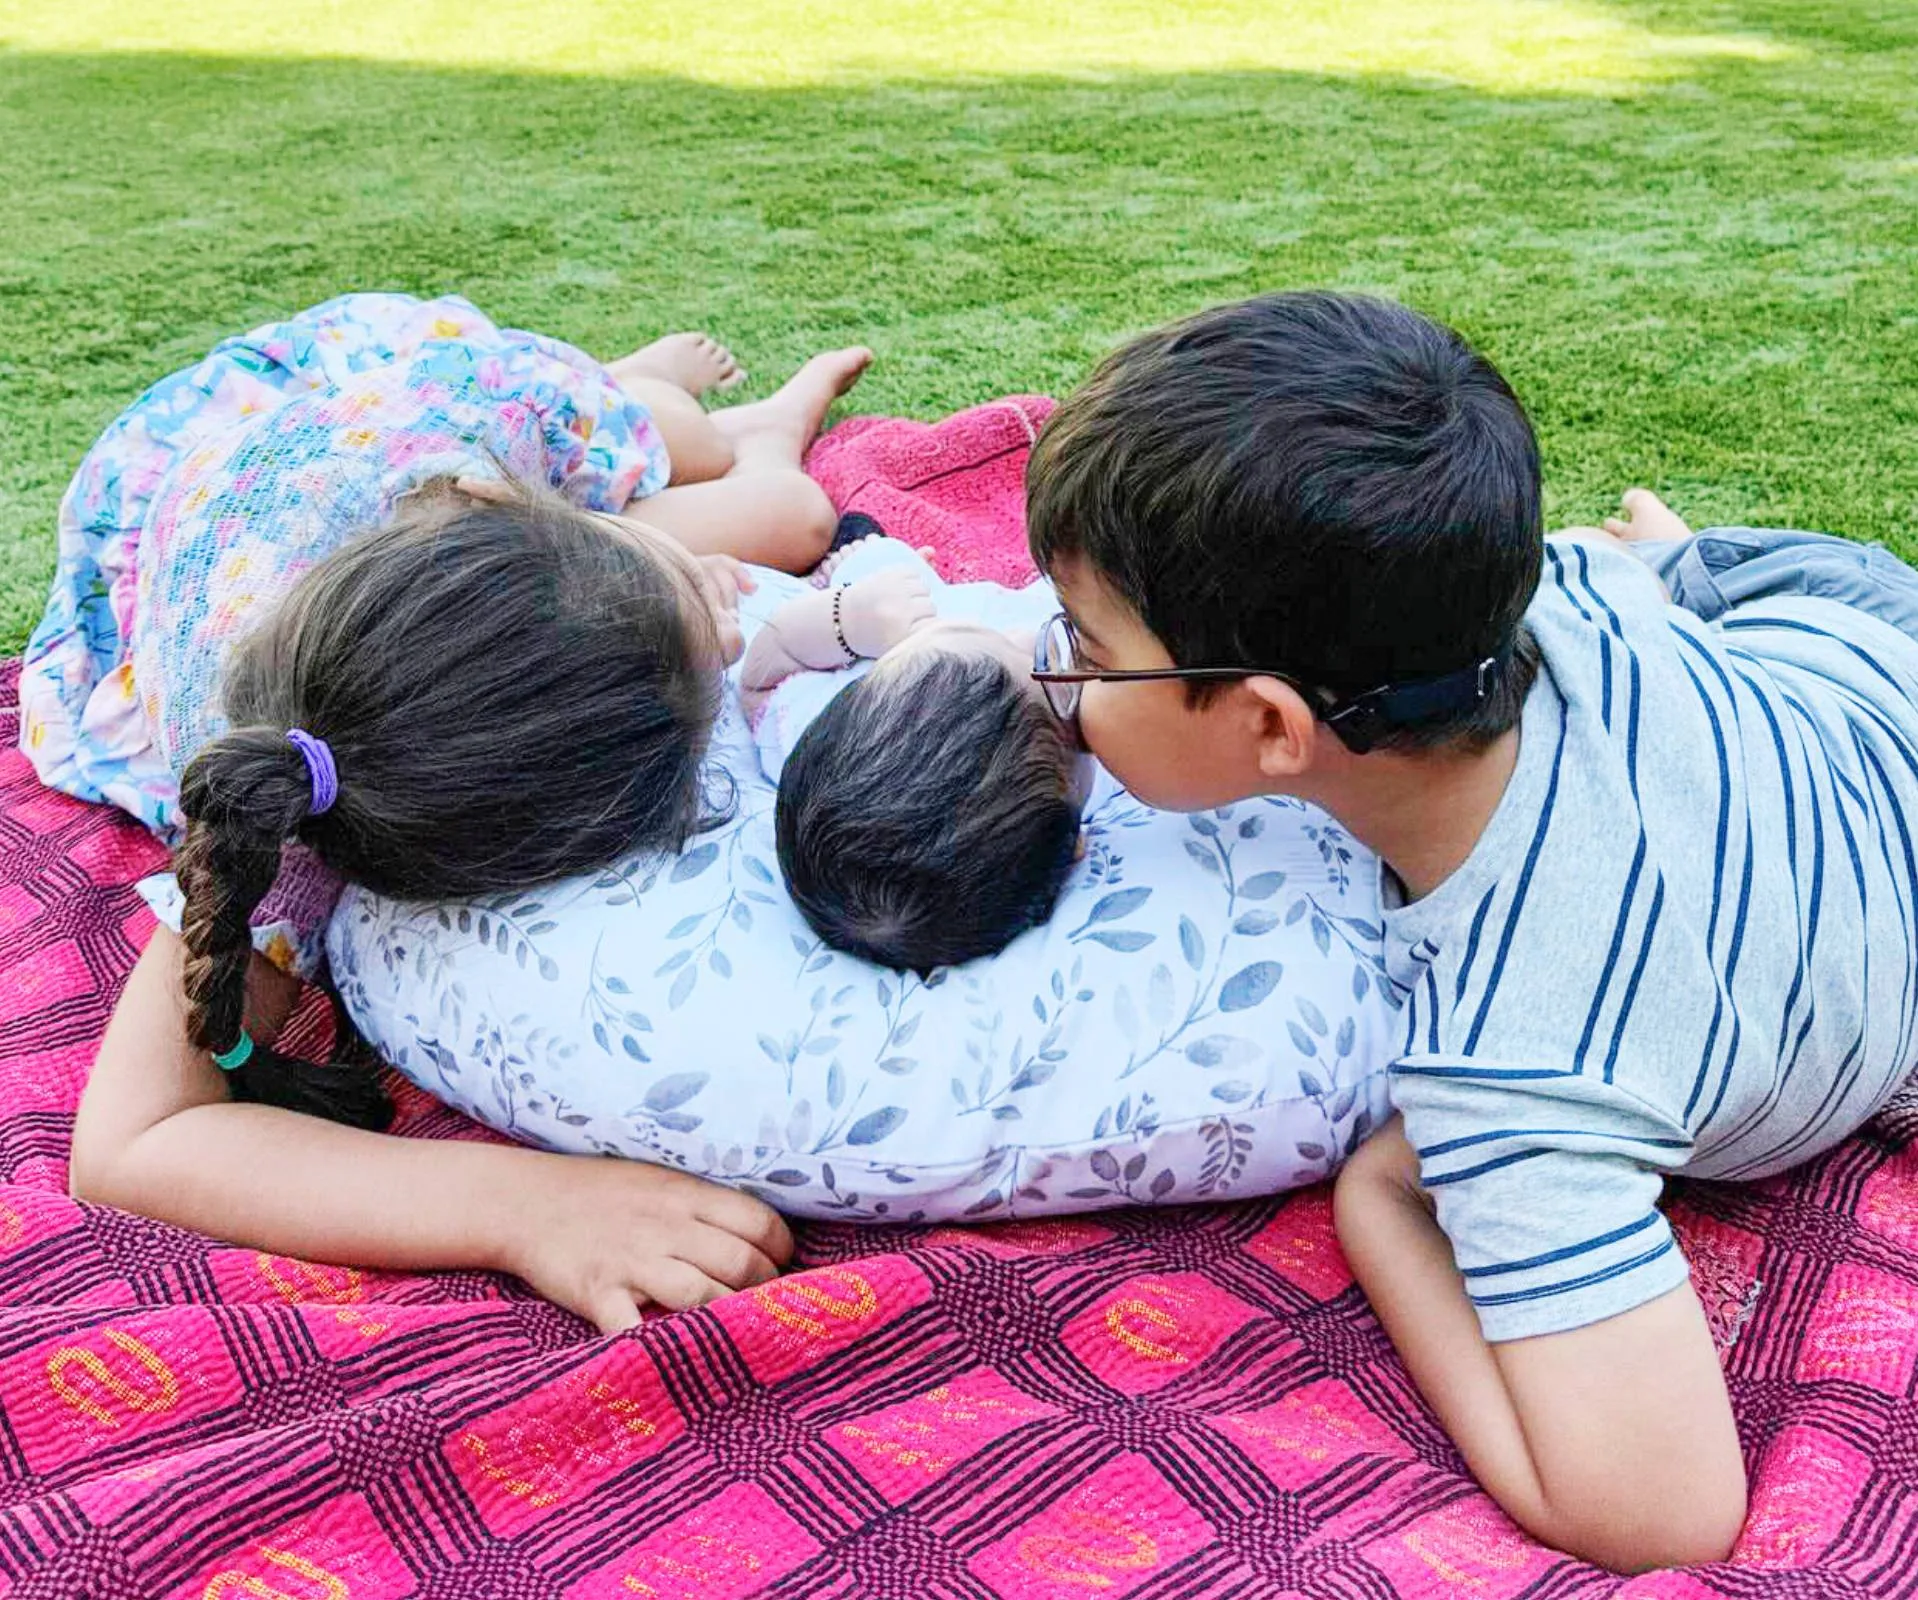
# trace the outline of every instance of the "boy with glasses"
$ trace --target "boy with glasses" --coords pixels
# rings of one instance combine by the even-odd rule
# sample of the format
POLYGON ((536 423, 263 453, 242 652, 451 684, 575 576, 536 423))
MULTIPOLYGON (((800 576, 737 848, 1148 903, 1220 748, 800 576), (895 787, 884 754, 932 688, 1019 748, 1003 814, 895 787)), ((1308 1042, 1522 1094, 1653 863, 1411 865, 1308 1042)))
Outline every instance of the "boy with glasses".
POLYGON ((1391 303, 1318 292, 1261 297, 1144 336, 1109 359, 1048 424, 1029 467, 1031 543, 1067 614, 1043 635, 1037 672, 1099 760, 1144 803, 1194 810, 1277 792, 1319 804, 1387 862, 1386 957, 1407 1001, 1393 1096, 1402 1119, 1374 1136, 1340 1177, 1335 1215, 1346 1254, 1419 1387, 1490 1494, 1539 1539, 1621 1570, 1724 1558, 1743 1524, 1746 1482, 1726 1388, 1686 1266, 1656 1202, 1666 1174, 1759 1179, 1826 1151, 1883 1107, 1911 1073, 1918 1025, 1918 577, 1882 552, 1803 534, 1689 530, 1647 496, 1616 527, 1542 539, 1539 456, 1528 420, 1505 380, 1455 333, 1391 303))

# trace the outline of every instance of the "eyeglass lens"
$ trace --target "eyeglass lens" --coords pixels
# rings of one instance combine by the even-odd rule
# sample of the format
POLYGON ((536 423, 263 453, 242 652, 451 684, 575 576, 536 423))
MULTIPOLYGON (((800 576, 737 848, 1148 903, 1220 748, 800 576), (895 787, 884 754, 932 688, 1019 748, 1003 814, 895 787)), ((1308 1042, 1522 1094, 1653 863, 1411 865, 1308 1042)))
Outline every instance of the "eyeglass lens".
MULTIPOLYGON (((1076 664, 1073 632, 1070 622, 1063 614, 1053 618, 1039 635, 1035 666, 1040 672, 1064 672, 1074 670, 1076 664)), ((1042 686, 1052 710, 1062 721, 1069 722, 1076 716, 1083 686, 1077 683, 1045 682, 1042 686)))

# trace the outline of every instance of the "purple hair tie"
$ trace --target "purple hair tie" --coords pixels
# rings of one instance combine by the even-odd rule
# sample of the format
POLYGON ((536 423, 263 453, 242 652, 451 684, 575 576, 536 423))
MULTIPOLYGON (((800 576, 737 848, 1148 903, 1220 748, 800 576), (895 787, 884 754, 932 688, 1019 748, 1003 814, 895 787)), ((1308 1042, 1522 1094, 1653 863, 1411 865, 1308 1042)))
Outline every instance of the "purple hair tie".
POLYGON ((309 814, 316 816, 326 813, 335 803, 338 796, 338 776, 334 757, 326 742, 296 727, 288 731, 286 737, 300 752, 306 763, 311 784, 311 801, 309 814))

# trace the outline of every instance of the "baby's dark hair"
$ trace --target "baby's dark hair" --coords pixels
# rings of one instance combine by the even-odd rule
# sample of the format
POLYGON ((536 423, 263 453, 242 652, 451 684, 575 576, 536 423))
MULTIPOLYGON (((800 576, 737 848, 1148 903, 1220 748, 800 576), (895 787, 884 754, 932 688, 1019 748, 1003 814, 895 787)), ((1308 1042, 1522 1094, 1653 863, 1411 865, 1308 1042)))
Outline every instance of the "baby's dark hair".
MULTIPOLYGON (((230 731, 197 751, 183 774, 180 805, 187 822, 174 862, 183 892, 187 1031, 197 1047, 225 1053, 240 1039, 252 940, 248 922, 277 877, 283 844, 299 840, 348 881, 396 898, 437 899, 506 892, 593 868, 640 847, 676 848, 700 824, 706 803, 700 771, 720 692, 715 641, 683 600, 689 584, 646 546, 546 491, 521 490, 509 503, 478 502, 449 489, 412 496, 390 523, 358 537, 304 575, 282 603, 233 650, 225 665, 220 700, 230 731), (316 816, 308 763, 286 734, 297 727, 328 744, 338 767, 338 801, 316 816)), ((390 1117, 376 1065, 333 995, 339 1039, 326 1068, 259 1046, 228 1078, 235 1096, 378 1128, 390 1117)))
POLYGON ((987 656, 929 649, 881 666, 838 694, 803 732, 783 766, 775 813, 778 856, 789 891, 806 921, 828 945, 891 968, 922 972, 991 954, 1049 916, 1075 860, 1081 817, 1073 790, 1074 752, 1061 726, 1004 663, 987 656))
MULTIPOLYGON (((1045 572, 1081 558, 1184 666, 1266 666, 1341 696, 1451 673, 1508 650, 1512 664, 1478 706, 1448 719, 1391 730, 1378 745, 1403 749, 1489 742, 1515 723, 1538 666, 1536 646, 1521 620, 1538 584, 1543 558, 1540 460, 1532 427, 1507 381, 1456 332, 1390 301, 1330 292, 1277 293, 1214 309, 1142 336, 1110 356, 1052 416, 1028 463, 1028 528, 1033 558, 1045 572)), ((1218 690, 1215 683, 1192 684, 1195 702, 1218 690)))

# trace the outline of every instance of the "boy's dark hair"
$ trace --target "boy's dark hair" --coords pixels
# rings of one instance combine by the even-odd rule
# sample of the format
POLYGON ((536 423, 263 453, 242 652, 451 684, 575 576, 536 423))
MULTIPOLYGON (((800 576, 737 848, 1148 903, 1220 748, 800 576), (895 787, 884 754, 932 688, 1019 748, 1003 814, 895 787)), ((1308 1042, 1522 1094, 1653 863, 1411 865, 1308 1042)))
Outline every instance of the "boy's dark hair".
POLYGON ((783 766, 775 812, 777 851, 788 889, 805 920, 828 945, 890 968, 922 972, 992 954, 1049 916, 1075 860, 1081 819, 1072 789, 1074 754, 1058 722, 1002 662, 983 655, 931 650, 878 669, 839 693, 801 735, 783 766))
MULTIPOLYGON (((1455 672, 1504 651, 1512 663, 1478 707, 1447 720, 1395 729, 1378 743, 1399 749, 1488 742, 1515 724, 1539 660, 1523 616, 1539 581, 1543 554, 1540 466, 1535 434, 1511 387, 1459 334, 1391 301, 1332 292, 1276 293, 1205 312, 1138 338, 1109 357, 1051 417, 1028 464, 1028 526, 1032 553, 1042 571, 1080 557, 1131 607, 1180 666, 1266 666, 1342 696, 1455 672)), ((1195 700, 1217 688, 1194 683, 1195 700)))
MULTIPOLYGON (((188 1036, 199 1048, 225 1052, 240 1038, 251 944, 249 919, 277 878, 283 843, 297 839, 347 880, 396 898, 437 899, 510 891, 593 868, 641 846, 677 847, 702 819, 702 758, 717 709, 720 678, 709 662, 716 649, 682 605, 686 585, 642 545, 549 493, 527 492, 513 504, 482 503, 448 493, 414 496, 391 523, 361 536, 313 568, 227 659, 220 689, 230 731, 199 749, 182 775, 181 809, 188 821, 174 860, 182 889, 188 1036), (297 727, 328 743, 338 766, 338 801, 314 816, 309 768, 286 732, 297 727)), ((260 1046, 228 1079, 236 1096, 378 1128, 391 1116, 372 1060, 334 995, 339 1044, 325 1069, 260 1046)))

